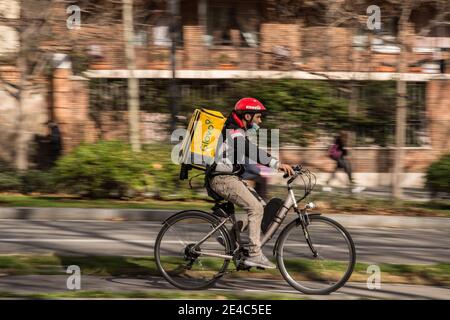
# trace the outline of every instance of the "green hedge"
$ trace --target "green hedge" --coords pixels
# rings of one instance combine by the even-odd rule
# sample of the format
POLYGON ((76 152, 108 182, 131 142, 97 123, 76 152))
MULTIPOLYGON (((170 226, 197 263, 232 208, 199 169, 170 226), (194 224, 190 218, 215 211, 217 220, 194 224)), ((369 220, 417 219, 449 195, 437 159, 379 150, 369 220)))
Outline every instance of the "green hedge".
POLYGON ((0 192, 9 191, 17 191, 20 187, 20 179, 14 169, 8 164, 2 161, 0 161, 0 192))
POLYGON ((450 154, 446 154, 438 160, 431 164, 427 170, 426 175, 426 185, 435 196, 438 193, 445 193, 450 195, 450 154))
MULTIPOLYGON (((70 193, 92 198, 114 198, 150 196, 159 199, 177 199, 181 200, 202 197, 198 191, 204 191, 203 184, 203 175, 193 181, 194 190, 190 188, 188 182, 179 180, 180 165, 172 163, 171 159, 172 145, 153 144, 144 146, 142 152, 136 153, 131 151, 130 145, 119 141, 100 141, 96 143, 80 145, 71 153, 60 158, 53 169, 48 171, 30 170, 20 173, 10 166, 4 163, 0 163, 0 192, 20 192, 25 194, 34 192, 41 193, 70 193)), ((192 172, 191 177, 196 173, 192 172)))
POLYGON ((29 170, 25 172, 18 172, 16 169, 9 165, 4 163, 0 163, 0 192, 15 192, 28 193, 32 192, 53 193, 57 191, 54 174, 50 171, 29 170))
POLYGON ((3 192, 19 191, 21 187, 21 181, 17 174, 9 172, 0 172, 0 191, 3 192))
POLYGON ((132 152, 130 145, 117 141, 100 141, 93 144, 82 144, 71 153, 58 160, 54 172, 58 184, 61 188, 70 192, 93 198, 122 197, 134 197, 150 193, 157 198, 176 197, 184 199, 195 195, 195 191, 187 188, 187 184, 181 184, 178 179, 179 173, 179 166, 171 162, 171 146, 155 145, 145 146, 142 152, 132 152))
MULTIPOLYGON (((198 179, 194 179, 192 184, 193 189, 190 188, 188 181, 180 181, 179 179, 180 165, 174 164, 171 160, 172 146, 170 145, 151 144, 143 147, 142 156, 150 163, 149 170, 149 180, 151 192, 155 194, 155 197, 164 199, 168 198, 187 199, 199 196, 198 191, 203 189, 203 175, 199 176, 198 179)), ((196 172, 192 170, 190 177, 194 176, 196 172)))
POLYGON ((58 186, 56 182, 56 177, 53 171, 29 170, 21 175, 20 176, 20 181, 21 183, 19 191, 25 194, 33 192, 46 193, 58 193, 58 186))

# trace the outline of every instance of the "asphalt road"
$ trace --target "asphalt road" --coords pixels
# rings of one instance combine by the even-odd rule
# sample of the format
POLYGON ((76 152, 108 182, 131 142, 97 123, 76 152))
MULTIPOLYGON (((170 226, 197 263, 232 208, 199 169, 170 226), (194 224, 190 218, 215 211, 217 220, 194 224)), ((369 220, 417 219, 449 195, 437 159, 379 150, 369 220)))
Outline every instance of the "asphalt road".
MULTIPOLYGON (((152 256, 155 238, 161 227, 161 222, 119 221, 47 221, 25 220, 0 220, 0 254, 42 254, 53 253, 63 255, 109 255, 132 256, 152 256)), ((446 230, 421 229, 373 228, 354 227, 348 229, 354 240, 357 251, 357 260, 361 262, 374 263, 393 263, 424 264, 450 261, 450 239, 446 230)), ((271 255, 272 246, 274 241, 272 240, 265 249, 267 254, 271 255)))

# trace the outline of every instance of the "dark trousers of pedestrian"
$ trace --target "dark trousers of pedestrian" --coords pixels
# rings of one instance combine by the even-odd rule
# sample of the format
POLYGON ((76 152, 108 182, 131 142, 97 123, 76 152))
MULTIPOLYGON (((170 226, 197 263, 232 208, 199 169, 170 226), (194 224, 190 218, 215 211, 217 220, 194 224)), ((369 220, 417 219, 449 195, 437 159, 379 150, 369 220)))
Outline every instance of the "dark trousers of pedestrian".
POLYGON ((340 169, 343 169, 346 174, 347 174, 349 181, 350 184, 353 184, 352 174, 352 170, 350 162, 342 157, 341 157, 336 160, 336 166, 330 177, 327 182, 328 185, 332 179, 333 180, 335 177, 336 172, 340 169))

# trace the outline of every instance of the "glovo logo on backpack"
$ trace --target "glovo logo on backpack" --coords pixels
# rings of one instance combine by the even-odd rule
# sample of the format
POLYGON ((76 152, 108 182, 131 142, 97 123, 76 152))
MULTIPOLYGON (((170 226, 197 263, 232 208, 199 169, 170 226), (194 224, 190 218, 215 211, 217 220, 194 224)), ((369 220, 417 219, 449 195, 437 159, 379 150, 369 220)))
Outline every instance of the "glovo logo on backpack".
POLYGON ((207 127, 206 132, 203 139, 202 144, 202 151, 204 152, 208 150, 208 146, 214 141, 215 136, 213 135, 215 130, 216 130, 210 119, 206 119, 205 122, 205 126, 207 127))
POLYGON ((226 118, 218 111, 203 109, 196 109, 189 123, 187 135, 186 135, 182 145, 181 156, 181 163, 197 165, 204 168, 214 160, 216 150, 226 118))

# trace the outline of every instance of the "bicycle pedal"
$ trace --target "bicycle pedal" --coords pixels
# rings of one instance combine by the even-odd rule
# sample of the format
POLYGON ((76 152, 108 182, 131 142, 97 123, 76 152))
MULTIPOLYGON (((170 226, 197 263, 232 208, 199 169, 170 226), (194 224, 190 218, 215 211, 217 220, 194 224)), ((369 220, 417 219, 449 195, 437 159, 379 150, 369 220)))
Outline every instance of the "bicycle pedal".
POLYGON ((239 263, 237 267, 237 271, 250 271, 250 270, 252 267, 244 265, 243 263, 239 263))

